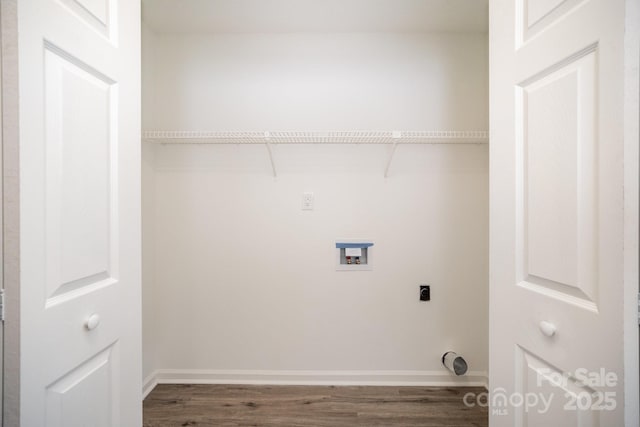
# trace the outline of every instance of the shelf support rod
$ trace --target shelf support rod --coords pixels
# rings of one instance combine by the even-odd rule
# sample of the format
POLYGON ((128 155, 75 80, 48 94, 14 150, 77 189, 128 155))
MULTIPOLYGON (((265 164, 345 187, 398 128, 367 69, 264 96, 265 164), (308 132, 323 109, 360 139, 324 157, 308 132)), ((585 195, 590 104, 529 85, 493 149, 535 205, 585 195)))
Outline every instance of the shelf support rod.
POLYGON ((265 142, 269 157, 271 165, 274 178, 278 177, 277 176, 276 168, 274 159, 271 145, 270 140, 271 140, 269 131, 264 133, 265 142))
POLYGON ((392 139, 394 140, 392 149, 388 159, 384 174, 384 178, 388 178, 388 174, 398 143, 402 136, 401 132, 399 131, 394 131, 392 134, 392 139))

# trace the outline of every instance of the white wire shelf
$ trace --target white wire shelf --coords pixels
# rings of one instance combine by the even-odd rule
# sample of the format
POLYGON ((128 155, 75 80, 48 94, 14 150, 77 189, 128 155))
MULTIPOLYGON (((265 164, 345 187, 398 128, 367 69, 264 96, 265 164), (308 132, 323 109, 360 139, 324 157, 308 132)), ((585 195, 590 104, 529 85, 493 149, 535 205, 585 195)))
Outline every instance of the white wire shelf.
POLYGON ((487 131, 351 131, 317 132, 287 131, 265 132, 254 131, 248 132, 239 131, 229 132, 185 131, 144 131, 142 137, 146 141, 164 144, 320 144, 487 144, 489 139, 487 131))
POLYGON ((489 140, 488 131, 357 131, 311 132, 291 131, 277 132, 261 132, 257 131, 245 132, 169 131, 144 131, 142 137, 144 141, 163 144, 264 144, 267 149, 274 177, 277 177, 276 166, 271 145, 276 144, 393 144, 384 173, 385 178, 387 177, 394 155, 399 144, 487 144, 489 140))

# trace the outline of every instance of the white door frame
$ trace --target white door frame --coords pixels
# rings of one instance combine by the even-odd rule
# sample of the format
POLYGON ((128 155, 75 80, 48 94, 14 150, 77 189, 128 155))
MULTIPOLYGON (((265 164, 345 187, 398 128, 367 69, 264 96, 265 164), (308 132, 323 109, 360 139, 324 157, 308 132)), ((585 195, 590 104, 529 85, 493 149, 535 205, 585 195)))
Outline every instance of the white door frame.
POLYGON ((19 225, 18 136, 18 74, 17 51, 17 0, 1 0, 0 5, 0 20, 2 65, 1 69, 2 99, 2 211, 2 230, 3 260, 2 276, 5 293, 5 314, 3 351, 3 366, 2 425, 13 426, 19 425, 19 399, 20 389, 19 350, 20 346, 19 303, 20 288, 19 273, 19 225))
MULTIPOLYGON (((3 183, 2 146, 3 148, 2 139, 2 93, 3 91, 2 82, 2 20, 0 17, 0 292, 4 292, 4 260, 3 248, 4 246, 4 236, 2 216, 2 206, 4 203, 2 183, 3 183)), ((4 366, 3 359, 4 348, 3 344, 4 322, 0 320, 0 426, 3 425, 3 419, 2 408, 4 400, 2 396, 3 394, 3 380, 4 376, 3 367, 4 366)), ((0 8, 0 16, 2 15, 2 11, 0 8)))
POLYGON ((625 266, 624 281, 625 286, 624 329, 625 353, 624 357, 625 373, 625 421, 627 426, 637 426, 640 421, 640 350, 638 297, 640 292, 639 253, 639 228, 640 158, 640 133, 639 129, 640 117, 640 0, 626 0, 625 67, 625 127, 624 131, 625 147, 624 165, 625 171, 625 221, 624 262, 625 266))

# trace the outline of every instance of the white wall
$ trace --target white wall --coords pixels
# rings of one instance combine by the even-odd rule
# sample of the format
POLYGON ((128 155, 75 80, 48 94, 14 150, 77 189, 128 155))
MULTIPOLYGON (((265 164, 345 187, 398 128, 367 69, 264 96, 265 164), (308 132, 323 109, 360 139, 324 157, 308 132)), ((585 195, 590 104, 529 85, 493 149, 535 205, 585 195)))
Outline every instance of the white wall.
MULTIPOLYGON (((155 263, 155 207, 154 192, 155 182, 154 159, 154 146, 150 143, 144 142, 142 148, 142 163, 141 167, 142 183, 142 282, 142 319, 143 329, 142 333, 143 363, 143 379, 147 378, 157 369, 156 358, 158 351, 156 345, 155 332, 154 287, 155 263)), ((154 76, 152 72, 155 60, 153 39, 155 35, 143 24, 142 29, 142 95, 143 101, 142 128, 147 129, 153 127, 152 120, 153 108, 149 108, 154 98, 154 76)))
POLYGON ((158 351, 156 344, 155 311, 154 289, 155 265, 155 207, 154 192, 155 194, 154 148, 151 144, 144 142, 142 148, 142 163, 141 167, 142 181, 142 296, 142 332, 143 380, 152 374, 157 367, 156 363, 158 351))
POLYGON ((486 130, 488 121, 487 37, 481 34, 374 34, 246 34, 199 36, 158 35, 157 44, 157 66, 152 70, 157 82, 153 107, 156 128, 160 130, 411 130, 486 130))
MULTIPOLYGON (((279 178, 273 178, 264 145, 148 146, 144 154, 152 176, 145 180, 145 222, 154 231, 145 240, 155 256, 145 256, 145 285, 152 301, 145 303, 146 335, 154 354, 145 358, 145 373, 160 369, 166 380, 251 380, 283 380, 292 371, 309 373, 311 381, 322 377, 322 373, 339 371, 333 382, 354 379, 346 372, 363 372, 362 380, 376 379, 389 370, 408 382, 450 378, 440 365, 441 354, 452 349, 464 354, 475 375, 487 370, 488 276, 488 151, 486 146, 399 146, 387 179, 382 176, 391 147, 371 145, 282 145, 274 147, 279 178), (371 238, 375 243, 373 272, 335 272, 335 239, 339 237, 371 238), (315 192, 315 211, 300 210, 303 191, 315 192), (432 302, 418 301, 419 283, 432 285, 432 302)), ((203 37, 156 36, 155 57, 145 71, 155 90, 145 93, 146 125, 165 130, 412 130, 470 130, 487 128, 487 60, 486 35, 451 35, 311 34, 245 35, 203 37)))

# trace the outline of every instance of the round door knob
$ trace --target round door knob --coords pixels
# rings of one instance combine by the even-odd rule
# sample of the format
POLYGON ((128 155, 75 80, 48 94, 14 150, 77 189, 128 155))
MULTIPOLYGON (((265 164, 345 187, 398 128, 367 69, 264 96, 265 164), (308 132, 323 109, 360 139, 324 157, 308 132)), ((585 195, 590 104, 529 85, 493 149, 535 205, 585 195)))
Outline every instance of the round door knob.
POLYGON ((90 315, 86 321, 85 323, 85 327, 90 331, 95 329, 96 328, 97 328, 100 323, 100 317, 99 315, 94 313, 95 314, 90 315))
POLYGON ((551 337, 555 335, 557 329, 555 325, 553 323, 546 321, 541 321, 539 324, 540 329, 543 334, 548 337, 551 337))

